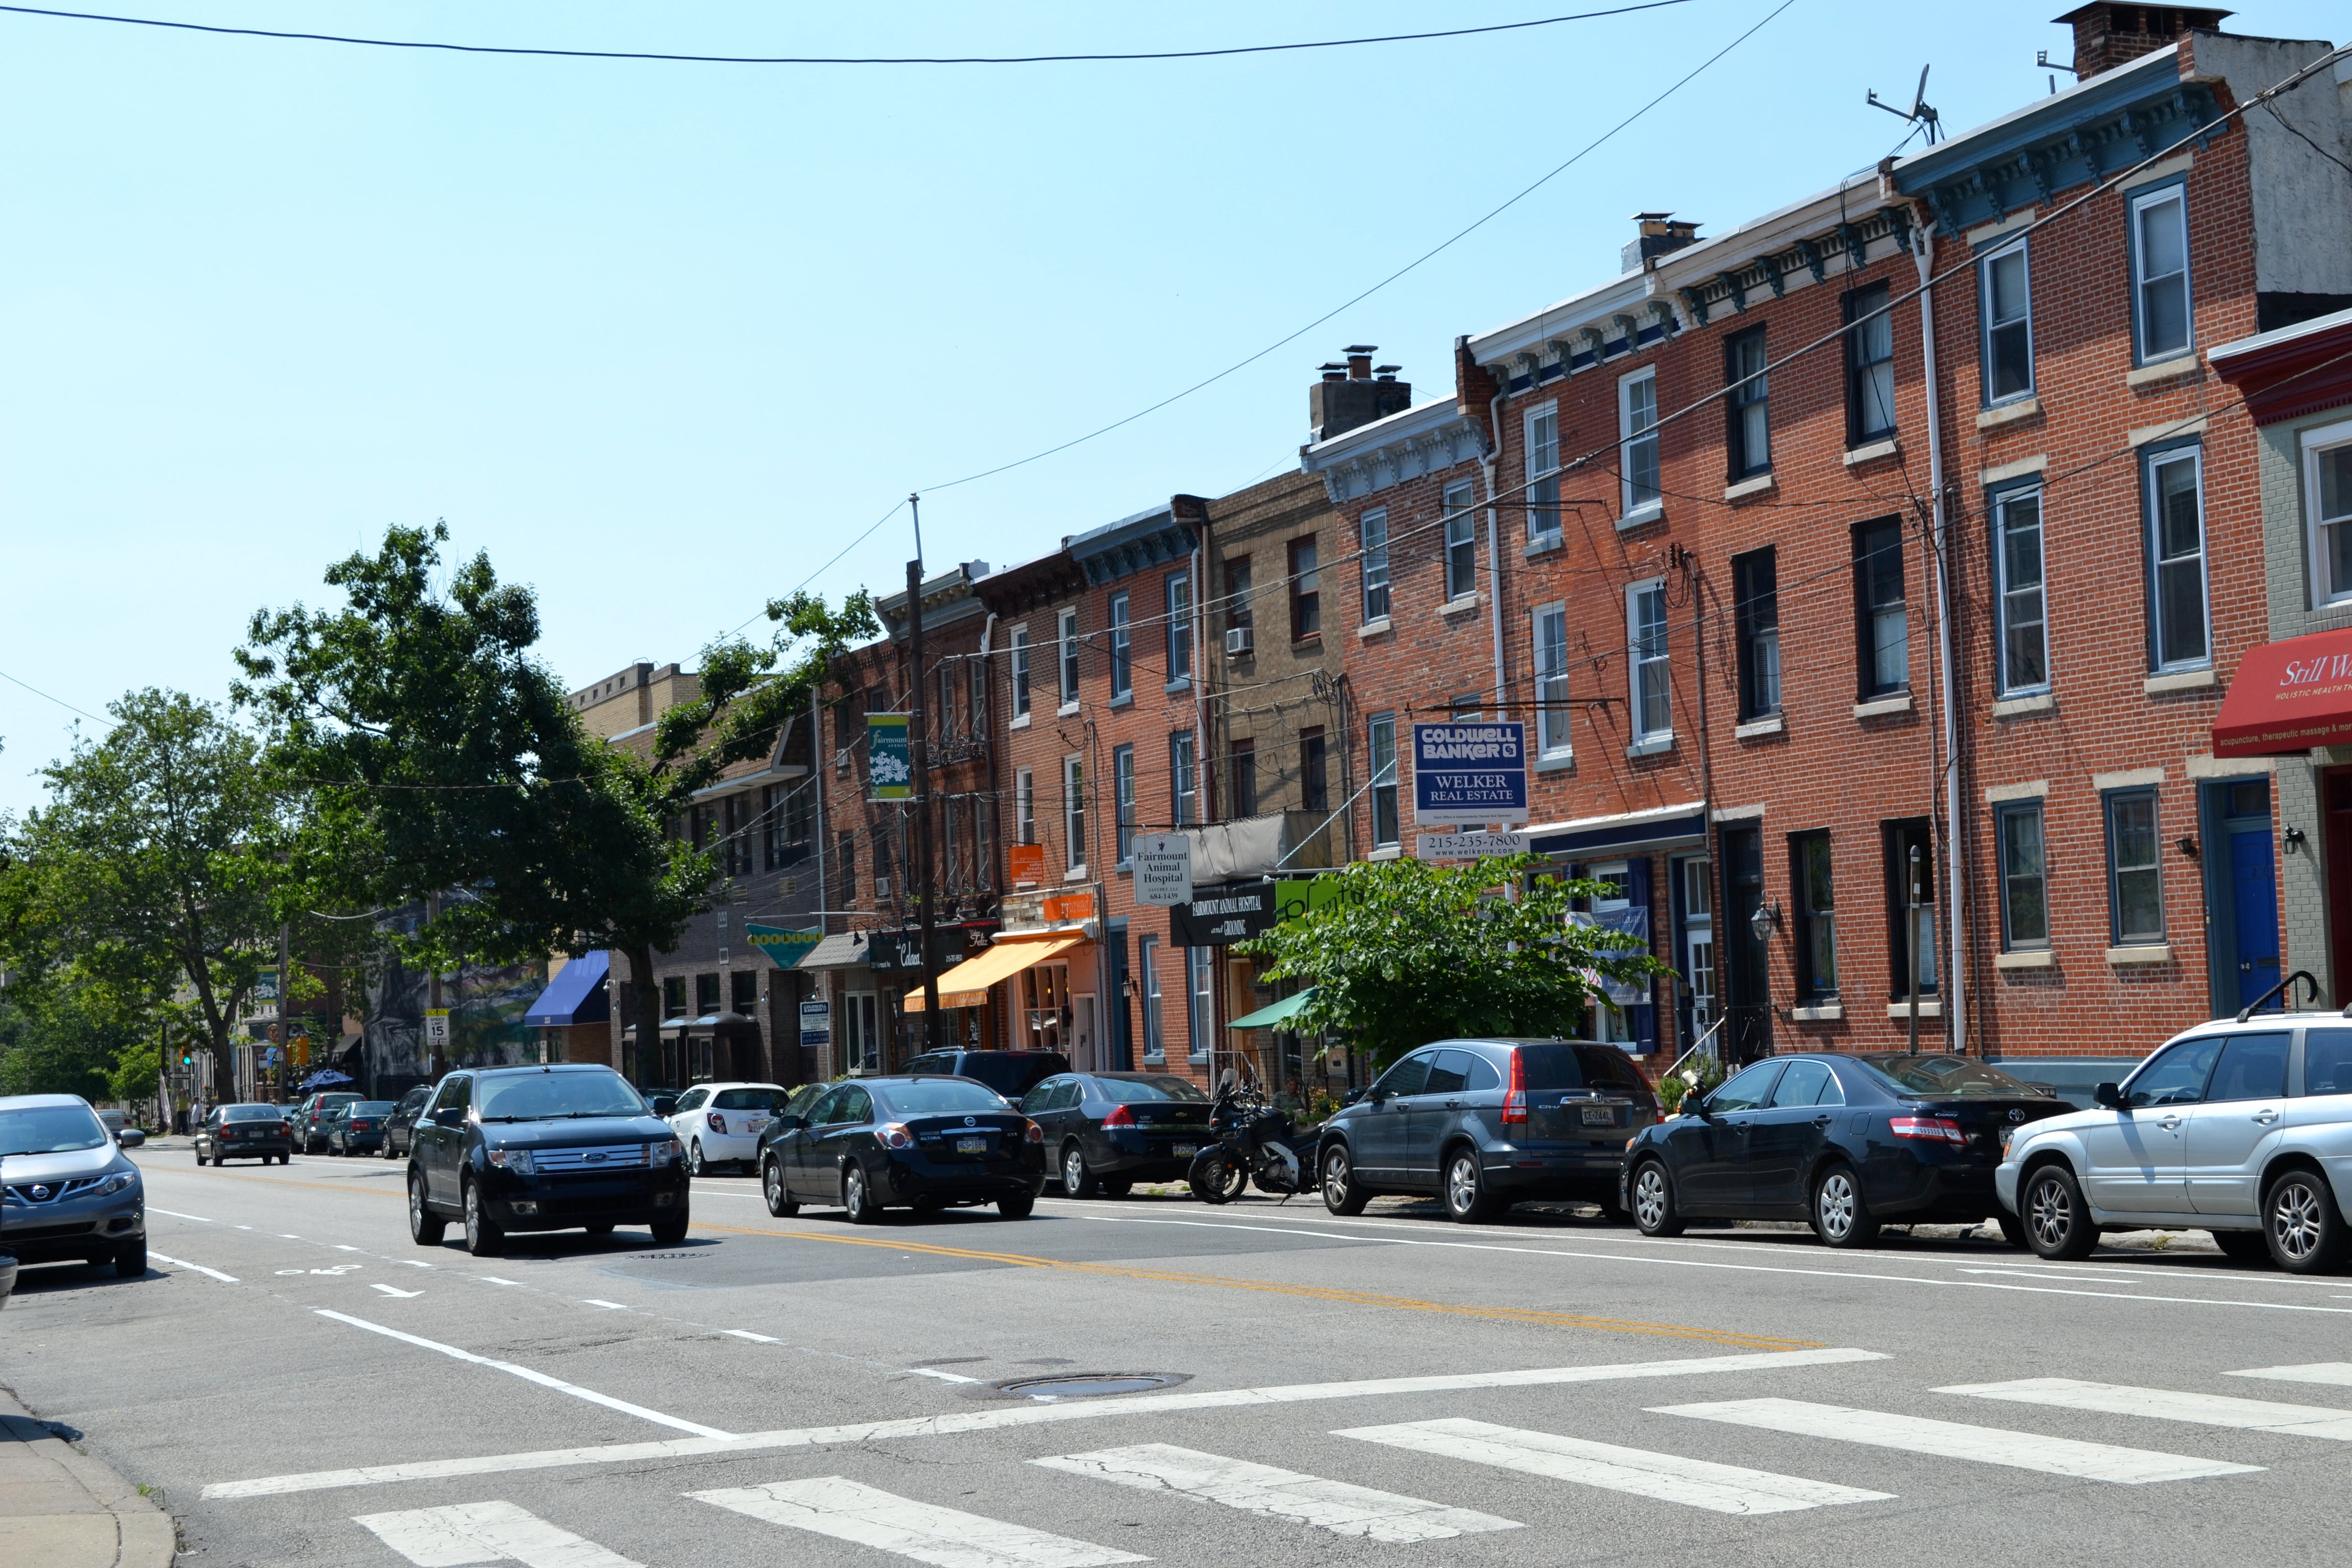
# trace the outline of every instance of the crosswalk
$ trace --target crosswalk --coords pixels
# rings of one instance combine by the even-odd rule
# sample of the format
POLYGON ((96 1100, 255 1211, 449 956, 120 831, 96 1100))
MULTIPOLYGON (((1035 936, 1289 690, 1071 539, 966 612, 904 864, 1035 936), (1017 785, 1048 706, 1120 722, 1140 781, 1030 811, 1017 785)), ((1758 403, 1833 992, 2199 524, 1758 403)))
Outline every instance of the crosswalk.
MULTIPOLYGON (((1206 1505, 1266 1521, 1389 1544, 1425 1545, 1552 1523, 1588 1489, 1727 1515, 1777 1515, 1822 1508, 1883 1510, 1900 1495, 1853 1482, 1888 1483, 1917 1458, 1950 1462, 1937 1480, 1988 1470, 2024 1470, 2085 1483, 2150 1486, 2261 1475, 2262 1464, 1950 1418, 1990 1405, 2032 1406, 2056 1413, 2051 1423, 2086 1415, 2243 1434, 2289 1444, 2352 1440, 2352 1409, 2200 1391, 2040 1377, 1927 1388, 1924 1396, 1937 1411, 1885 1408, 1773 1396, 1649 1405, 1641 1412, 1664 1443, 1654 1449, 1454 1415, 1310 1433, 1314 1453, 1396 1451, 1423 1461, 1412 1495, 1199 1447, 1151 1442, 1029 1458, 1025 1464, 1083 1488, 1098 1484, 1165 1496, 1178 1515, 1151 1515, 1118 1545, 1085 1538, 1102 1515, 1083 1498, 1005 1487, 982 1495, 1004 1498, 1003 1518, 898 1494, 844 1475, 803 1476, 681 1494, 685 1500, 931 1568, 1083 1568, 1151 1561, 1136 1549, 1185 1531, 1183 1509, 1206 1505), (1788 1469, 1769 1471, 1676 1452, 1671 1434, 1733 1426, 1778 1435, 1768 1451, 1788 1469), (1465 1489, 1509 1499, 1513 1519, 1444 1500, 1465 1489), (1497 1487, 1502 1476, 1549 1483, 1497 1487)), ((515 1562, 528 1568, 636 1568, 634 1561, 504 1500, 362 1515, 353 1521, 408 1563, 439 1568, 515 1562)), ((2316 1363, 2228 1373, 2227 1377, 2352 1388, 2352 1363, 2316 1363)))

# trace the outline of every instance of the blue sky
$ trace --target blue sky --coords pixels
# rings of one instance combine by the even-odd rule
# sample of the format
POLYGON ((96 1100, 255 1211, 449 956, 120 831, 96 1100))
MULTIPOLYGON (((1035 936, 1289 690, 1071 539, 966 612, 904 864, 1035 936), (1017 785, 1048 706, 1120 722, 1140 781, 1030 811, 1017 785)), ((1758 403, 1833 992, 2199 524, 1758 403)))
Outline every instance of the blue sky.
MULTIPOLYGON (((1769 13, 1778 0, 1694 0, 1668 9, 1499 36, 1225 60, 997 68, 766 68, 460 57, 221 37, 0 15, 0 672, 94 714, 122 689, 154 683, 219 697, 253 609, 323 596, 321 568, 394 523, 435 521, 541 594, 548 663, 577 685, 639 658, 684 659, 800 583, 912 489, 922 489, 929 560, 1017 561, 1180 491, 1220 494, 1295 462, 1315 367, 1347 342, 1371 342, 1428 392, 1448 388, 1451 342, 1613 275, 1635 209, 1672 209, 1714 233, 1876 162, 1905 132, 1863 96, 1903 98, 1930 59, 1929 98, 1957 131, 2048 90, 2035 51, 2072 52, 2053 0, 1927 8, 1803 0, 1600 151, 1419 270, 1205 391, 1077 448, 976 483, 938 488, 1128 416, 1259 350, 1355 295, 1542 174, 1769 13)), ((140 16, 472 42, 729 53, 1000 53, 1197 47, 1521 20, 1574 7, 1556 0, 1147 6, 552 3, 303 5, 121 0, 140 16)), ((72 712, 0 680, 0 811, 37 803, 37 768, 69 745, 72 712)), ((814 580, 826 592, 900 583, 912 543, 902 513, 814 580)), ((2246 0, 2231 30, 2323 39, 2343 22, 2337 5, 2246 0)))

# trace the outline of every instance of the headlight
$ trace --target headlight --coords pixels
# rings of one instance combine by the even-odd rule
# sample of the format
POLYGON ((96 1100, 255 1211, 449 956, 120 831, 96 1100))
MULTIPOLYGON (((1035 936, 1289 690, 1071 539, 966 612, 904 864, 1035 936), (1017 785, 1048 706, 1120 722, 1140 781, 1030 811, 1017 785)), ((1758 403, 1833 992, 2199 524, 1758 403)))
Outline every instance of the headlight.
POLYGON ((533 1173, 534 1164, 530 1151, 493 1149, 487 1152, 487 1158, 491 1164, 519 1174, 528 1175, 533 1173))
POLYGON ((137 1174, 131 1172, 118 1172, 108 1176, 100 1184, 98 1190, 100 1196, 110 1196, 128 1189, 137 1183, 137 1174))
POLYGON ((658 1167, 673 1164, 679 1159, 683 1149, 680 1142, 673 1138, 649 1145, 650 1164, 658 1167))

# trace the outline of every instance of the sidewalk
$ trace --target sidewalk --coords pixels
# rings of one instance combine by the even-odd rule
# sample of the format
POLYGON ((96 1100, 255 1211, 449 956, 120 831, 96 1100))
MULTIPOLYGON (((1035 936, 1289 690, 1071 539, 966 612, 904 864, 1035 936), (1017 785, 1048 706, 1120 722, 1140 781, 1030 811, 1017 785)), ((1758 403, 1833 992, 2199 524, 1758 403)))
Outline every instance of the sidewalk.
POLYGON ((60 1568, 168 1568, 175 1554, 175 1535, 171 1519, 108 1466, 79 1451, 32 1417, 9 1392, 0 1389, 0 1563, 60 1568))

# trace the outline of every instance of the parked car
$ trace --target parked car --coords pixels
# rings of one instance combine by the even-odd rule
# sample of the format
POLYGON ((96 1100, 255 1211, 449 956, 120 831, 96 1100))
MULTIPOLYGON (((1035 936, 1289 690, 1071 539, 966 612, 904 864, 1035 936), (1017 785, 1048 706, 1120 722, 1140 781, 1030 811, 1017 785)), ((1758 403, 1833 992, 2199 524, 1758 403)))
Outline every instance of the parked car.
POLYGON ((2021 1223, 2024 1243, 2043 1258, 2070 1259, 2087 1256, 2105 1227, 2191 1226, 2209 1230, 2226 1256, 2246 1262, 2267 1258, 2295 1273, 2336 1272, 2352 1252, 2342 1205, 2352 1194, 2352 1029, 2333 1015, 2306 1023, 2294 1015, 2273 1015, 2247 1020, 2221 1019, 2195 1026, 2167 1043, 2119 1082, 2095 1085, 2093 1108, 2038 1121, 2013 1141, 1994 1176, 1999 1201, 2021 1223))
POLYGON ((88 1102, 70 1094, 0 1097, 0 1251, 25 1265, 79 1259, 96 1267, 110 1262, 121 1278, 137 1278, 147 1269, 142 1181, 138 1167, 125 1155, 88 1102))
POLYGON ((654 1114, 666 1119, 675 1111, 681 1091, 675 1089, 654 1087, 639 1089, 638 1092, 647 1102, 654 1114))
POLYGON ((1071 1071, 1072 1063, 1059 1052, 1022 1050, 951 1050, 921 1054, 907 1063, 902 1071, 903 1076, 959 1076, 972 1079, 994 1090, 1011 1103, 1018 1104, 1034 1085, 1051 1075, 1071 1071))
POLYGON ((1031 1213, 1045 1179, 1044 1139, 1039 1126, 983 1084, 961 1078, 890 1077, 852 1080, 831 1086, 804 1120, 788 1113, 781 1119, 791 1125, 762 1156, 762 1185, 772 1213, 787 1218, 805 1203, 843 1206, 853 1223, 875 1223, 887 1207, 903 1205, 923 1213, 955 1205, 995 1204, 1003 1218, 1024 1218, 1031 1213))
POLYGON ((13 1290, 19 1267, 17 1259, 12 1255, 0 1251, 0 1308, 4 1308, 13 1290))
POLYGON ((1124 1197, 1136 1181, 1182 1181, 1193 1157, 1213 1138, 1209 1130, 1211 1098, 1190 1080, 1171 1075, 1139 1072, 1066 1073, 1048 1078, 1031 1089, 1021 1103, 1024 1113, 1039 1125, 1066 1196, 1082 1199, 1100 1194, 1124 1197))
POLYGON ((688 1182, 677 1138, 618 1072, 590 1063, 455 1071, 440 1079, 426 1112, 416 1120, 407 1176, 412 1237, 419 1246, 439 1246, 451 1218, 462 1220, 467 1251, 481 1257, 497 1253, 509 1232, 583 1228, 593 1235, 607 1235, 618 1225, 649 1225, 656 1243, 672 1247, 684 1239, 688 1225, 688 1182))
POLYGON ((319 1152, 325 1148, 329 1131, 328 1119, 331 1112, 338 1107, 360 1101, 363 1097, 355 1091, 320 1091, 312 1094, 300 1103, 292 1124, 298 1149, 306 1155, 319 1152))
POLYGON ((199 1123, 193 1139, 197 1163, 221 1165, 230 1159, 258 1159, 263 1163, 289 1163, 293 1146, 293 1133, 280 1106, 250 1102, 215 1106, 199 1123))
POLYGON ((1550 1198, 1589 1200, 1617 1215, 1621 1158, 1628 1135, 1656 1121, 1655 1096, 1622 1050, 1614 1046, 1558 1039, 1487 1038, 1444 1040, 1414 1051, 1392 1066, 1328 1122, 1317 1158, 1326 1205, 1336 1215, 1359 1215, 1371 1196, 1384 1193, 1442 1194, 1450 1215, 1465 1223, 1491 1221, 1517 1201, 1550 1198))
POLYGON ((696 1085, 681 1095, 667 1120, 687 1150, 689 1172, 701 1176, 710 1164, 740 1163, 746 1171, 755 1170, 761 1138, 772 1116, 782 1109, 792 1092, 779 1085, 756 1083, 715 1083, 696 1085))
POLYGON ((120 1146, 127 1148, 143 1146, 145 1135, 142 1129, 129 1125, 124 1112, 113 1110, 100 1110, 97 1112, 102 1123, 120 1146))
POLYGON ((2015 1222, 1995 1198, 1993 1172, 2010 1138, 2025 1124, 2067 1111, 2068 1104, 1977 1060, 1958 1055, 1831 1054, 1768 1058, 1746 1068, 1710 1093, 1686 1099, 1678 1116, 1643 1130, 1625 1143, 1624 1202, 1643 1234, 1672 1237, 1691 1222, 1807 1219, 1823 1242, 1841 1248, 1869 1246, 1885 1222, 1975 1224, 1994 1218, 2015 1243, 2015 1222))
POLYGON ((414 1123, 432 1097, 435 1088, 431 1085, 419 1085, 410 1089, 384 1118, 381 1145, 382 1153, 386 1160, 404 1158, 409 1152, 413 1140, 414 1123))
POLYGON ((806 1126, 815 1101, 835 1086, 828 1081, 803 1085, 793 1089, 782 1106, 772 1114, 760 1136, 752 1169, 761 1176, 763 1192, 772 1212, 782 1213, 778 1205, 782 1200, 781 1157, 772 1163, 767 1156, 797 1126, 806 1126))
POLYGON ((360 1100, 339 1109, 330 1125, 328 1153, 335 1155, 353 1156, 379 1152, 383 1142, 383 1123, 396 1106, 396 1101, 360 1100))

